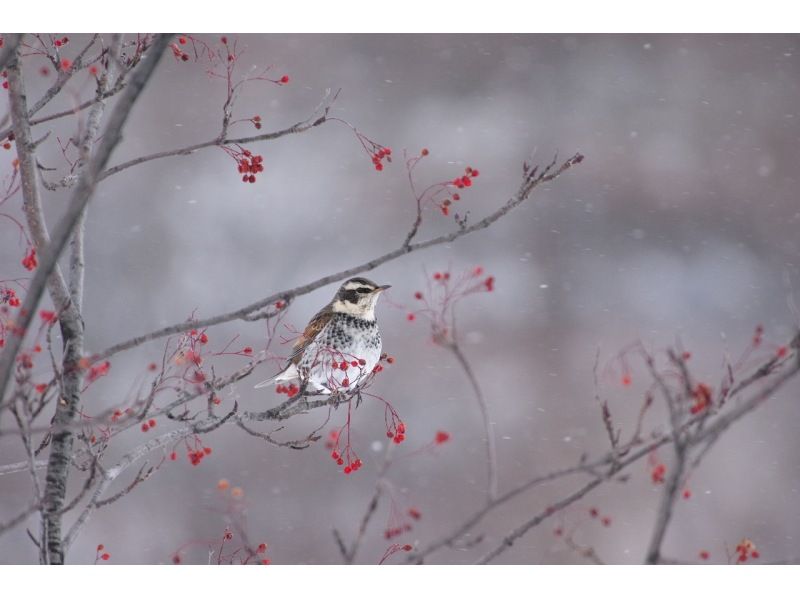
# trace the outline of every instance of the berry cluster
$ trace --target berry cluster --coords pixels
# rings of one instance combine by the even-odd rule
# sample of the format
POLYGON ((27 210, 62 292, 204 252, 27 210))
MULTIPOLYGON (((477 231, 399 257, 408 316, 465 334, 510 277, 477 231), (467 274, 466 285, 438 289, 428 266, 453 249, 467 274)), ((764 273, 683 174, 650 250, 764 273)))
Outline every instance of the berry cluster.
POLYGON ((54 44, 55 47, 60 47, 64 46, 69 43, 69 38, 66 36, 62 37, 62 38, 54 40, 53 44, 54 44))
MULTIPOLYGON (((169 45, 176 60, 185 62, 189 60, 189 55, 181 48, 177 44, 173 43, 169 45)), ((187 41, 185 37, 179 37, 179 44, 185 45, 187 41)))
POLYGON ((24 257, 21 262, 26 269, 30 271, 34 270, 38 265, 36 250, 34 247, 30 247, 28 251, 24 257))
POLYGON ((98 544, 96 550, 96 555, 95 564, 102 560, 103 561, 108 561, 110 558, 110 553, 106 552, 103 544, 98 544))
POLYGON ((398 420, 395 423, 394 414, 393 415, 391 423, 387 425, 387 432, 386 434, 388 438, 392 439, 395 444, 401 444, 405 439, 406 426, 403 422, 398 420))
POLYGON ((40 310, 39 314, 42 321, 47 324, 54 324, 57 320, 57 316, 56 312, 48 310, 40 310))
POLYGON ((598 519, 604 527, 608 527, 611 525, 612 521, 611 517, 606 515, 601 516, 600 511, 595 507, 591 507, 589 510, 589 514, 592 519, 598 519))
POLYGON ((30 353, 25 352, 20 354, 17 358, 17 360, 21 367, 25 369, 32 369, 34 365, 32 357, 30 353))
POLYGON ((663 484, 665 481, 665 477, 667 469, 665 463, 656 463, 651 469, 651 479, 654 484, 663 484))
POLYGON ((255 183, 257 174, 264 171, 264 157, 257 154, 253 155, 249 150, 244 150, 233 158, 236 160, 237 169, 242 176, 242 183, 255 183))
POLYGON ((470 167, 466 167, 464 175, 456 178, 450 183, 460 189, 472 186, 472 179, 479 176, 479 171, 470 167))
POLYGON ((151 418, 147 421, 142 423, 141 428, 142 432, 147 432, 156 426, 156 420, 151 418))
POLYGON ((749 559, 757 559, 760 557, 760 553, 756 549, 755 544, 750 540, 744 537, 735 548, 735 552, 737 556, 736 561, 737 564, 746 562, 749 559))
POLYGON ((690 409, 690 413, 693 415, 700 413, 710 407, 712 402, 712 391, 710 387, 703 383, 698 383, 692 393, 692 397, 694 401, 690 409))
POLYGON ((0 289, 0 305, 7 304, 11 307, 18 307, 21 303, 21 302, 15 291, 12 288, 4 287, 0 289))
POLYGON ((419 521, 422 516, 420 511, 412 506, 404 513, 398 511, 393 503, 389 524, 384 531, 384 539, 389 540, 410 531, 413 527, 411 521, 419 521))
MULTIPOLYGON (((206 446, 192 450, 191 449, 187 450, 187 456, 193 467, 199 465, 203 458, 204 458, 212 453, 212 449, 206 446)), ((171 455, 175 455, 174 451, 171 455)))
POLYGON ((107 375, 110 369, 110 362, 107 360, 99 364, 89 367, 89 369, 86 378, 88 383, 90 384, 99 378, 107 375))
MULTIPOLYGON (((343 472, 347 475, 356 471, 361 468, 363 464, 360 458, 355 458, 343 467, 343 472)), ((340 466, 344 465, 344 459, 336 449, 331 452, 331 458, 340 466)))
POLYGON ((400 526, 393 527, 391 528, 387 528, 384 532, 384 538, 389 540, 411 530, 412 528, 411 524, 407 523, 400 526))
POLYGON ((384 158, 387 162, 391 162, 391 155, 392 151, 391 148, 385 147, 377 146, 375 152, 373 153, 371 158, 376 171, 382 171, 384 167, 383 162, 384 158))
POLYGON ((11 147, 11 142, 15 141, 15 136, 14 132, 11 132, 3 143, 2 146, 5 150, 10 150, 12 146, 11 147))
POLYGON ((281 394, 286 394, 288 398, 292 398, 296 396, 299 392, 299 387, 293 383, 287 385, 279 384, 275 386, 276 393, 281 394))
POLYGON ((383 371, 383 366, 381 362, 385 362, 389 365, 395 364, 395 358, 385 353, 383 353, 380 358, 379 363, 375 365, 373 369, 373 373, 377 374, 383 371))
POLYGON ((196 339, 199 343, 203 344, 207 344, 209 339, 205 332, 200 332, 196 329, 192 329, 189 333, 189 337, 196 339))
POLYGON ((335 461, 338 466, 343 467, 343 474, 348 475, 360 469, 363 465, 362 461, 358 457, 352 449, 349 439, 349 427, 350 423, 348 415, 348 421, 344 429, 334 429, 330 431, 328 440, 326 442, 326 448, 331 450, 330 456, 335 461), (342 430, 347 430, 347 437, 345 441, 345 445, 343 449, 340 448, 340 443, 342 439, 342 430))

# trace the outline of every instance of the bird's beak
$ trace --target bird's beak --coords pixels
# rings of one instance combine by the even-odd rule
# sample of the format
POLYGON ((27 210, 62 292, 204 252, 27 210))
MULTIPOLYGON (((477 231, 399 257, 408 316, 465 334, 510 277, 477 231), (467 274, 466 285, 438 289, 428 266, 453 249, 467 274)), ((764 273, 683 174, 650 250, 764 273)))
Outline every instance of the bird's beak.
POLYGON ((383 285, 378 287, 372 292, 376 292, 375 293, 384 291, 392 287, 390 286, 392 285, 383 285))

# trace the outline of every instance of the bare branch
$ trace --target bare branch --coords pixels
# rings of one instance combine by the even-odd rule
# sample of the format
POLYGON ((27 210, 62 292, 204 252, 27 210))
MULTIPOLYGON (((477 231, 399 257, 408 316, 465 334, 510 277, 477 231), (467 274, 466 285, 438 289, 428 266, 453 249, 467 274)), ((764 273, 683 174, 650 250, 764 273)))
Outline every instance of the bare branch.
POLYGON ((8 521, 0 524, 0 535, 16 526, 23 521, 29 516, 40 508, 40 504, 33 502, 26 509, 8 521))
POLYGON ((267 133, 247 137, 235 138, 219 137, 182 148, 154 153, 130 160, 108 169, 101 173, 98 180, 103 180, 125 169, 151 161, 168 157, 190 155, 201 149, 229 144, 243 144, 261 141, 270 141, 290 135, 302 133, 328 122, 327 111, 321 116, 317 117, 313 116, 284 129, 267 133))
POLYGON ((187 331, 193 328, 203 328, 235 320, 247 319, 248 315, 263 309, 279 300, 288 301, 311 292, 326 285, 370 270, 410 253, 435 246, 453 242, 461 237, 486 228, 504 216, 527 199, 535 188, 542 183, 551 181, 568 169, 583 160, 582 154, 576 154, 566 161, 554 172, 550 172, 550 167, 537 176, 535 168, 532 172, 526 167, 522 183, 516 194, 502 206, 478 222, 454 232, 410 245, 402 245, 396 249, 359 265, 318 279, 312 282, 284 291, 278 292, 256 302, 231 312, 204 319, 178 323, 119 343, 93 356, 94 361, 106 359, 117 353, 156 339, 187 331))
POLYGON ((456 358, 466 375, 473 389, 481 413, 484 429, 484 442, 486 451, 487 473, 488 477, 487 486, 487 502, 491 503, 497 496, 498 488, 496 444, 493 425, 490 419, 488 407, 485 398, 475 375, 470 365, 458 344, 454 341, 446 345, 456 358))
MULTIPOLYGON (((42 253, 39 267, 30 284, 22 309, 18 327, 24 331, 28 328, 48 278, 55 268, 58 259, 72 232, 85 206, 93 194, 100 173, 120 139, 122 129, 133 106, 153 72, 171 36, 167 34, 161 34, 156 38, 146 57, 132 75, 128 85, 115 106, 98 148, 87 166, 73 195, 66 212, 53 231, 51 242, 47 244, 42 253)), ((22 341, 22 334, 13 335, 0 357, 0 397, 4 397, 13 364, 22 341)), ((17 145, 21 163, 23 159, 23 154, 28 154, 27 147, 21 144, 18 136, 17 145)), ((66 304, 58 305, 59 310, 66 309, 66 304)))

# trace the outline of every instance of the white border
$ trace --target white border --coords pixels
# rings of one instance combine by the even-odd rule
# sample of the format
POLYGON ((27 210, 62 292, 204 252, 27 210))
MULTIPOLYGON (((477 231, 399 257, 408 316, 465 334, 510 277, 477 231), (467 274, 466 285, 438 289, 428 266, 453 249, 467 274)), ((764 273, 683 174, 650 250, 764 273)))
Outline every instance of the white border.
POLYGON ((39 568, 34 575, 29 567, 3 567, 4 588, 9 594, 75 596, 112 595, 116 598, 140 598, 145 595, 201 597, 290 596, 335 596, 381 598, 452 598, 513 596, 558 597, 668 598, 710 595, 731 598, 778 595, 790 595, 796 585, 798 567, 732 566, 665 566, 661 567, 627 566, 616 567, 580 566, 354 566, 306 566, 229 567, 201 566, 190 567, 152 566, 127 567, 102 565, 81 567, 39 568))
POLYGON ((74 33, 92 30, 225 32, 425 32, 638 32, 785 32, 787 27, 796 26, 799 9, 796 4, 785 0, 762 0, 756 3, 739 0, 678 0, 645 2, 641 0, 493 0, 489 3, 448 0, 304 0, 297 2, 280 2, 241 0, 236 2, 139 0, 132 3, 95 0, 18 2, 7 0, 3 4, 0 28, 11 31, 45 31, 74 33))

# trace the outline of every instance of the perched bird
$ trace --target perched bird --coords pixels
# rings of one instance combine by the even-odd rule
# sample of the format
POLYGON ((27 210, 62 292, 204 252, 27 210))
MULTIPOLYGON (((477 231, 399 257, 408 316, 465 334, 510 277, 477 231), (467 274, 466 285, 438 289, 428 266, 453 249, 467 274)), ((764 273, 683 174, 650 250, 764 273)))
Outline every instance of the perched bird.
POLYGON ((260 388, 276 383, 300 380, 300 385, 307 384, 308 390, 327 394, 336 391, 344 391, 355 388, 366 380, 380 360, 382 345, 381 337, 375 315, 376 304, 382 292, 391 286, 387 285, 380 286, 367 279, 358 277, 348 280, 340 287, 333 299, 312 318, 295 344, 284 369, 274 377, 257 384, 255 388, 260 388))

